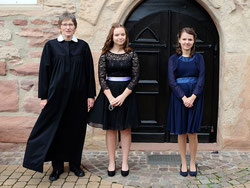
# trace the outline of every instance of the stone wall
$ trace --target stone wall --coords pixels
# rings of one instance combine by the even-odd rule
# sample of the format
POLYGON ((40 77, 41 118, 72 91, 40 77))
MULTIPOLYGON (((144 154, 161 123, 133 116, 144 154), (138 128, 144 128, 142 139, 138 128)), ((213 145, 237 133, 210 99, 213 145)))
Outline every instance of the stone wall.
MULTIPOLYGON (((57 22, 58 17, 63 11, 67 10, 76 14, 78 22, 77 36, 87 41, 90 45, 93 55, 96 69, 100 52, 111 24, 114 22, 119 22, 124 23, 129 13, 143 0, 43 0, 39 0, 38 5, 28 6, 0 6, 0 99, 0 142, 26 142, 29 133, 40 111, 39 102, 37 98, 37 78, 39 62, 42 48, 45 42, 50 39, 54 38, 58 35, 57 22)), ((222 0, 197 0, 208 12, 216 24, 220 37, 220 75, 218 131, 218 143, 222 149, 250 149, 250 76, 250 39, 248 36, 250 29, 250 2, 246 0, 230 0, 226 1, 222 0)), ((88 128, 86 145, 88 148, 105 147, 104 141, 105 139, 103 130, 88 128)))

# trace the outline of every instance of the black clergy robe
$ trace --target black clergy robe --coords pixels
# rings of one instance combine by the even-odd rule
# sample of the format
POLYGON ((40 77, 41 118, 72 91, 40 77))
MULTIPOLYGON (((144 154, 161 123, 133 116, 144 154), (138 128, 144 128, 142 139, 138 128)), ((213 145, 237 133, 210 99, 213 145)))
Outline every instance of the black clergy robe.
POLYGON ((88 44, 84 41, 78 39, 78 42, 70 41, 63 41, 59 42, 56 38, 47 42, 44 47, 40 64, 38 97, 42 99, 47 99, 47 103, 41 112, 28 139, 23 164, 24 167, 40 172, 43 172, 43 165, 45 161, 53 161, 57 160, 64 161, 74 161, 75 163, 80 165, 86 130, 87 112, 87 98, 94 98, 96 93, 95 88, 95 83, 92 56, 88 44))

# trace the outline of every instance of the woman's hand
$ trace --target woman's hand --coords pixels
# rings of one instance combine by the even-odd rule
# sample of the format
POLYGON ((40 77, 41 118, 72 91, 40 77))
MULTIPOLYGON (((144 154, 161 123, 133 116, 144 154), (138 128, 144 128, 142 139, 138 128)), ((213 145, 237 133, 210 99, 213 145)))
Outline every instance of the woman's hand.
POLYGON ((132 92, 132 90, 131 90, 127 88, 126 88, 122 94, 118 96, 113 100, 114 104, 111 105, 115 106, 121 106, 125 100, 132 92))
POLYGON ((90 110, 94 105, 95 99, 93 98, 88 98, 87 101, 88 106, 88 110, 90 110))
POLYGON ((43 109, 47 103, 47 99, 43 99, 45 100, 41 100, 40 103, 41 108, 43 109))
POLYGON ((122 94, 118 96, 112 101, 114 103, 111 105, 116 106, 121 106, 126 98, 127 97, 122 94))
POLYGON ((185 107, 189 108, 193 107, 193 104, 196 98, 196 95, 192 94, 193 95, 187 98, 185 95, 182 99, 183 101, 183 102, 185 106, 185 107))

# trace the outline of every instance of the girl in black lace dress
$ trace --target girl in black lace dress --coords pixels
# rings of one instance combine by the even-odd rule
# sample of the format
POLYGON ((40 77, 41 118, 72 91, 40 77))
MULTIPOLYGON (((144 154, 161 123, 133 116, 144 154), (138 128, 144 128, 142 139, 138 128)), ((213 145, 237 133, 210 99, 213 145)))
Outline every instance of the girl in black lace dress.
POLYGON ((89 113, 89 125, 96 127, 103 128, 106 132, 106 143, 109 157, 108 176, 115 176, 115 154, 117 142, 117 130, 119 130, 121 134, 122 158, 122 164, 121 175, 125 176, 129 175, 128 158, 131 142, 131 128, 138 127, 139 123, 138 113, 134 89, 138 81, 139 73, 139 66, 138 57, 136 53, 132 51, 128 44, 128 37, 126 29, 121 24, 114 24, 111 28, 109 34, 102 50, 102 54, 99 60, 98 72, 100 85, 101 85, 101 90, 97 98, 94 106, 89 113))

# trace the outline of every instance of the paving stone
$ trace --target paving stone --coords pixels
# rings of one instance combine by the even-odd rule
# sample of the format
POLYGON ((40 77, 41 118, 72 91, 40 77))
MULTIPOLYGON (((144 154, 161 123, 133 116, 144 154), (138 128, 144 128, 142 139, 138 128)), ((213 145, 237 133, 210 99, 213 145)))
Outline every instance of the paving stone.
POLYGON ((0 177, 0 181, 6 181, 4 180, 8 179, 9 176, 5 175, 1 175, 0 177))
POLYGON ((227 182, 233 185, 236 185, 241 184, 239 182, 235 180, 230 180, 232 181, 227 182))
POLYGON ((76 182, 78 179, 78 177, 76 176, 69 176, 66 178, 66 182, 76 182))
POLYGON ((65 179, 59 179, 55 181, 53 181, 51 185, 54 186, 61 186, 65 183, 65 179))
POLYGON ((24 188, 26 184, 26 182, 18 182, 14 184, 12 188, 24 188))
POLYGON ((28 182, 31 178, 31 176, 22 176, 17 180, 23 182, 28 182))
POLYGON ((90 182, 87 184, 87 188, 98 188, 99 187, 99 183, 97 182, 90 182))
POLYGON ((19 173, 15 172, 8 178, 13 179, 11 178, 17 179, 21 177, 22 175, 22 173, 19 173))
POLYGON ((76 185, 87 185, 88 181, 88 179, 79 179, 76 181, 76 185))
POLYGON ((70 188, 74 187, 75 183, 69 182, 65 182, 62 187, 63 188, 70 188))
POLYGON ((101 178, 93 174, 91 175, 89 180, 95 182, 100 182, 101 180, 101 178))
POLYGON ((111 188, 111 185, 101 185, 97 188, 111 188))
POLYGON ((111 187, 112 188, 123 188, 123 185, 118 184, 114 183, 113 183, 111 187))
POLYGON ((44 182, 49 182, 49 176, 44 176, 41 181, 44 182))
POLYGON ((31 179, 28 181, 28 185, 38 185, 41 181, 41 179, 31 179))
POLYGON ((104 185, 109 186, 113 183, 112 182, 102 179, 100 183, 100 185, 104 185))
POLYGON ((18 179, 8 179, 2 184, 4 185, 11 186, 15 184, 17 180, 18 179))
MULTIPOLYGON (((103 188, 110 187, 114 184, 126 186, 146 188, 153 187, 151 188, 186 187, 232 187, 228 182, 236 184, 235 187, 250 186, 250 166, 245 165, 250 163, 249 152, 225 152, 217 154, 213 154, 210 152, 198 152, 197 157, 197 161, 199 164, 199 169, 197 178, 187 176, 186 178, 179 176, 179 166, 157 165, 151 165, 147 164, 147 155, 178 155, 178 152, 148 152, 134 151, 129 154, 129 162, 131 171, 129 176, 125 178, 118 174, 112 178, 108 177, 106 172, 108 161, 108 157, 107 152, 100 151, 85 151, 83 156, 85 176, 78 178, 71 171, 69 173, 68 164, 65 165, 65 172, 61 174, 60 179, 54 182, 50 182, 48 178, 51 172, 52 172, 51 163, 45 163, 44 168, 44 173, 41 174, 24 168, 20 166, 23 156, 23 152, 0 152, 0 187, 2 188, 4 183, 11 177, 14 179, 18 179, 14 185, 21 183, 23 184, 35 179, 40 180, 40 183, 35 185, 31 184, 25 186, 42 187, 49 186, 53 188, 60 187, 96 187, 103 188), (12 166, 13 165, 1 165, 2 161, 5 164, 20 164, 12 166), (19 173, 23 173, 21 177, 19 173), (111 182, 115 180, 115 184, 111 182), (106 180, 108 183, 104 184, 106 180), (19 178, 14 178, 19 176, 19 178)), ((120 149, 116 154, 117 158, 117 169, 120 170, 122 154, 120 149)))
POLYGON ((243 185, 237 185, 233 187, 237 188, 245 188, 245 186, 243 185))
POLYGON ((30 170, 26 170, 28 171, 25 171, 23 175, 32 175, 36 173, 37 172, 30 170))
POLYGON ((66 179, 68 177, 69 173, 67 172, 65 172, 60 175, 60 179, 66 179))
POLYGON ((41 182, 38 186, 38 188, 47 188, 52 184, 49 182, 41 182))
POLYGON ((221 188, 221 185, 217 184, 210 184, 209 187, 214 188, 221 188))
POLYGON ((227 182, 223 182, 219 184, 224 187, 230 186, 229 187, 232 185, 227 182))
POLYGON ((31 177, 35 179, 40 179, 44 177, 45 175, 45 173, 41 173, 37 172, 31 177))
POLYGON ((20 166, 14 171, 17 172, 24 173, 27 169, 21 166, 20 166))
POLYGON ((15 171, 13 170, 4 170, 1 174, 1 176, 9 176, 15 171))

